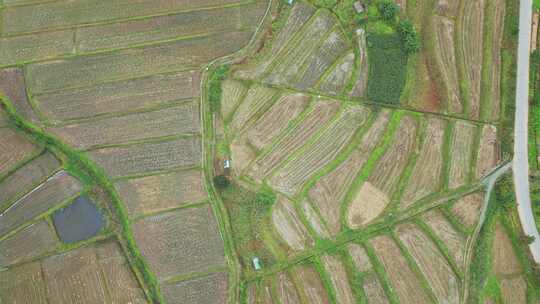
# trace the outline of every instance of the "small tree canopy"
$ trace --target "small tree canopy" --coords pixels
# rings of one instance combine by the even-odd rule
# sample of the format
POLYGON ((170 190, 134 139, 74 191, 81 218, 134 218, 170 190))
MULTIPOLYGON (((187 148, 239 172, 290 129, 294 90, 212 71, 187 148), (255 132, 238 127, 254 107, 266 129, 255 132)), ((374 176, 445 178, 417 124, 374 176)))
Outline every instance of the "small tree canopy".
POLYGON ((219 189, 223 189, 227 188, 230 184, 230 182, 227 177, 223 175, 218 175, 220 176, 215 176, 213 179, 214 185, 219 189))
POLYGON ((391 0, 383 0, 379 5, 379 10, 383 19, 386 21, 390 21, 394 19, 395 16, 399 13, 400 7, 391 0))
POLYGON ((404 20, 399 23, 398 29, 403 45, 404 50, 408 54, 412 54, 418 52, 421 48, 421 42, 417 32, 414 26, 410 20, 404 20))

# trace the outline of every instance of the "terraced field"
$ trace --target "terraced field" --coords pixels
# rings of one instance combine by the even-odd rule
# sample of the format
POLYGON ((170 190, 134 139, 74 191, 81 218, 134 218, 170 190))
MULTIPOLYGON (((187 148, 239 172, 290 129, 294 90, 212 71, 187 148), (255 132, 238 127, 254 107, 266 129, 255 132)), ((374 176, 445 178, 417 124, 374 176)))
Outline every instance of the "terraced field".
MULTIPOLYGON (((0 6, 0 262, 0 303, 213 303, 271 304, 344 303, 477 303, 534 303, 530 274, 519 247, 519 238, 500 214, 512 205, 494 207, 493 201, 509 189, 486 192, 486 177, 508 159, 501 153, 508 109, 501 99, 508 94, 508 64, 503 57, 506 16, 513 7, 508 1, 463 1, 433 0, 399 1, 400 13, 386 22, 381 16, 381 0, 364 1, 366 13, 357 13, 351 1, 276 1, 248 0, 70 1, 4 0, 0 6), (390 43, 402 43, 397 21, 410 20, 423 46, 412 56, 399 47, 404 66, 383 71, 404 77, 398 101, 371 100, 372 77, 378 65, 374 44, 388 43, 383 53, 396 55, 390 43), (69 212, 79 198, 89 198, 105 226, 85 239, 64 244, 57 216, 69 212)), ((380 87, 398 87, 393 82, 380 87)))

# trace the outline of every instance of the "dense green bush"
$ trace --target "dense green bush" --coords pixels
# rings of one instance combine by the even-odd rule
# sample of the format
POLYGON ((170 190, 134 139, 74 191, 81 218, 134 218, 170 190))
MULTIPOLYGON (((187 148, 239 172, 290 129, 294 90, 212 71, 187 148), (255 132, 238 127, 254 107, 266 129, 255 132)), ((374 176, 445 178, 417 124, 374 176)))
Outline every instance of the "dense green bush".
POLYGON ((209 80, 208 99, 210 105, 210 109, 212 113, 216 113, 220 111, 221 105, 221 100, 222 90, 221 83, 226 77, 228 73, 229 69, 229 65, 225 65, 219 67, 211 73, 209 80))
POLYGON ((382 103, 395 104, 399 103, 400 94, 405 84, 406 76, 407 55, 402 48, 400 36, 396 33, 392 34, 381 34, 371 33, 367 36, 369 56, 369 72, 367 93, 367 97, 371 100, 382 103))
POLYGON ((214 176, 213 180, 215 187, 219 189, 223 189, 227 188, 230 184, 230 183, 229 179, 225 176, 224 175, 214 176))
POLYGON ((404 20, 399 23, 398 29, 402 42, 404 50, 407 54, 411 54, 415 53, 419 51, 421 47, 421 43, 420 38, 412 22, 408 20, 404 20))
POLYGON ((400 7, 391 0, 385 0, 380 3, 379 4, 379 11, 382 17, 385 21, 392 21, 397 15, 399 13, 400 7))

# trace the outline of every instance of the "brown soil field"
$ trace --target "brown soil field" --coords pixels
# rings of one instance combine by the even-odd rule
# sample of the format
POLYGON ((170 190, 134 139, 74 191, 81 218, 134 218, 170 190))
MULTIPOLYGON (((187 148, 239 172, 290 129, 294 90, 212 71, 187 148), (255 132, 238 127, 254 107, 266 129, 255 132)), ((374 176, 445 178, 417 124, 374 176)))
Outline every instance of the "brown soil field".
POLYGON ((435 31, 434 39, 435 49, 435 57, 438 68, 442 77, 443 83, 445 87, 445 94, 449 112, 454 113, 463 113, 463 102, 460 95, 459 80, 457 68, 457 63, 455 51, 454 28, 454 22, 450 19, 445 17, 435 16, 433 18, 433 24, 435 31))
POLYGON ((247 304, 257 304, 257 289, 255 283, 251 283, 247 289, 247 304))
POLYGON ((452 206, 451 210, 454 215, 462 224, 468 228, 473 228, 476 224, 479 218, 480 214, 484 201, 484 193, 474 193, 461 198, 452 206))
POLYGON ((337 119, 321 132, 320 136, 305 149, 302 154, 294 158, 277 171, 275 175, 269 180, 269 184, 277 190, 290 195, 297 193, 303 185, 321 169, 336 157, 350 142, 356 131, 366 123, 372 111, 365 107, 350 107, 342 112, 337 119))
POLYGON ((300 71, 296 81, 292 85, 300 90, 306 90, 314 87, 322 76, 331 66, 347 49, 351 47, 341 28, 336 27, 325 40, 318 49, 313 52, 306 60, 304 64, 306 68, 300 71))
POLYGON ((147 15, 157 15, 167 13, 171 11, 190 10, 205 8, 227 4, 235 3, 235 0, 202 0, 194 2, 186 0, 181 1, 165 0, 153 1, 145 0, 141 1, 125 0, 112 3, 106 2, 79 3, 63 2, 50 2, 29 6, 11 6, 2 11, 1 18, 3 20, 1 24, 5 34, 11 34, 45 30, 66 27, 73 27, 79 25, 121 19, 119 20, 135 17, 141 17, 147 15))
POLYGON ((455 274, 443 255, 425 233, 420 230, 416 225, 407 223, 408 224, 402 224, 395 229, 399 238, 414 260, 425 277, 428 278, 429 284, 437 299, 437 303, 459 303, 460 296, 459 281, 455 274))
POLYGON ((435 118, 428 119, 424 137, 424 141, 422 145, 410 178, 401 200, 401 208, 408 208, 415 202, 425 196, 438 191, 442 188, 443 148, 446 125, 446 121, 435 118))
POLYGON ((320 83, 319 88, 322 92, 333 95, 340 95, 343 91, 348 82, 352 75, 354 65, 354 61, 356 60, 354 52, 351 50, 341 59, 339 60, 337 64, 324 80, 320 83))
POLYGON ((279 197, 277 202, 274 206, 272 212, 272 221, 275 229, 284 242, 290 246, 294 251, 301 251, 314 245, 314 243, 309 234, 306 228, 302 223, 299 216, 294 208, 292 202, 283 197, 279 197))
POLYGON ((187 137, 165 142, 149 143, 128 146, 105 148, 89 152, 90 157, 99 165, 104 169, 106 174, 113 177, 116 177, 141 173, 148 173, 154 171, 164 170, 199 165, 201 161, 201 139, 198 137, 187 137))
POLYGON ((356 32, 358 43, 358 55, 357 59, 360 63, 358 64, 359 68, 353 88, 349 94, 349 96, 356 97, 363 97, 365 91, 367 87, 367 81, 369 69, 368 67, 367 48, 367 44, 365 31, 356 32))
POLYGON ((44 304, 49 303, 47 299, 46 292, 43 279, 41 266, 39 262, 33 262, 11 269, 0 271, 0 300, 3 303, 21 303, 44 304))
POLYGON ((249 121, 267 110, 278 95, 278 91, 274 89, 257 84, 255 84, 250 87, 243 100, 236 110, 232 119, 230 126, 232 131, 239 131, 245 128, 249 121))
POLYGON ((44 253, 54 250, 59 243, 55 233, 52 228, 45 220, 42 220, 25 228, 6 239, 0 242, 0 267, 6 267, 12 264, 16 263, 36 257, 44 253))
POLYGON ((26 193, 43 181, 60 167, 60 163, 52 154, 48 152, 32 160, 17 170, 0 182, 0 207, 4 206, 8 203, 12 202, 26 193))
POLYGON ((192 36, 215 32, 224 32, 256 27, 266 9, 267 4, 263 1, 258 2, 240 6, 209 9, 200 11, 192 11, 182 12, 178 14, 166 15, 111 24, 77 28, 75 39, 77 52, 90 52, 98 50, 122 48, 144 43, 149 43, 178 38, 184 36, 192 36))
POLYGON ((193 71, 187 71, 168 74, 159 74, 146 77, 110 82, 88 87, 70 89, 49 93, 33 95, 33 100, 37 105, 40 111, 52 122, 57 122, 75 119, 85 118, 114 113, 133 111, 167 104, 175 101, 189 99, 199 96, 199 72, 193 71))
POLYGON ((259 292, 259 296, 258 296, 260 304, 272 304, 277 303, 278 299, 277 300, 275 296, 272 289, 273 289, 273 281, 269 278, 267 278, 263 283, 262 281, 261 286, 259 292))
POLYGON ((465 72, 465 76, 468 83, 468 102, 469 116, 474 119, 478 119, 480 111, 480 102, 482 67, 484 10, 485 0, 473 0, 469 1, 464 1, 464 5, 459 17, 460 29, 458 43, 458 52, 463 61, 465 72))
POLYGON ((302 203, 302 210, 307 220, 317 235, 324 238, 328 238, 330 235, 330 233, 315 210, 311 204, 308 200, 304 200, 302 203))
POLYGON ((186 104, 181 105, 149 112, 137 113, 119 117, 115 117, 83 122, 60 127, 48 128, 47 131, 56 135, 73 147, 77 149, 87 149, 101 145, 125 143, 151 138, 155 138, 183 134, 195 134, 200 132, 200 116, 198 103, 191 102, 186 104))
POLYGON ((268 83, 275 85, 289 85, 295 78, 298 74, 303 64, 308 59, 309 55, 320 47, 319 42, 327 35, 328 35, 336 23, 336 18, 329 11, 319 10, 306 25, 295 39, 284 48, 279 55, 273 62, 268 75, 262 81, 268 83))
POLYGON ((476 127, 473 125, 463 121, 456 121, 453 129, 450 150, 450 157, 449 186, 450 189, 454 189, 465 184, 470 171, 474 141, 474 134, 476 127))
POLYGON ((503 303, 510 304, 522 304, 531 303, 527 299, 527 283, 523 276, 511 278, 504 278, 500 280, 501 293, 502 297, 503 303))
POLYGON ((39 122, 39 121, 27 98, 25 79, 22 69, 18 68, 10 68, 6 69, 0 69, 0 94, 8 98, 12 103, 19 114, 25 118, 35 123, 39 122))
POLYGON ((122 254, 122 250, 117 242, 109 241, 96 247, 96 252, 100 262, 101 269, 105 278, 105 283, 109 291, 109 294, 111 298, 111 303, 133 303, 131 304, 147 303, 144 293, 136 279, 126 259, 122 254))
POLYGON ((373 247, 379 260, 384 268, 395 293, 399 299, 401 303, 411 304, 426 303, 430 303, 432 302, 423 287, 419 279, 411 269, 406 260, 402 255, 398 246, 389 236, 379 236, 370 240, 370 243, 373 247))
POLYGON ((256 61, 251 64, 236 71, 235 76, 240 78, 253 79, 260 77, 265 72, 269 66, 281 52, 300 31, 303 27, 305 23, 309 20, 316 10, 312 5, 307 2, 297 2, 293 7, 282 29, 280 30, 272 44, 267 56, 262 61, 256 61))
POLYGON ((368 272, 373 270, 373 266, 372 265, 365 249, 365 248, 360 245, 354 243, 350 243, 347 247, 350 255, 354 264, 358 271, 363 272, 368 272))
POLYGON ((178 207, 190 203, 196 203, 201 202, 207 199, 207 195, 204 186, 202 174, 199 170, 189 170, 126 180, 118 181, 115 185, 122 200, 126 207, 130 217, 134 217, 155 212, 163 211, 172 208, 178 207))
POLYGON ((463 271, 464 264, 466 240, 464 236, 459 233, 444 216, 439 210, 435 210, 425 213, 422 217, 423 221, 428 225, 433 232, 445 245, 448 249, 449 253, 458 267, 463 271))
MULTIPOLYGON (((245 138, 241 137, 234 139, 230 146, 231 152, 231 164, 234 174, 239 177, 242 173, 250 164, 256 157, 255 151, 250 147, 245 138)), ((221 166, 223 164, 218 164, 221 166)))
POLYGON ((350 186, 365 162, 369 154, 381 138, 389 119, 389 111, 382 111, 379 115, 368 131, 364 134, 359 145, 346 160, 330 173, 318 180, 313 187, 309 190, 308 194, 313 203, 319 210, 327 223, 332 235, 336 235, 341 230, 340 212, 341 204, 350 186))
POLYGON ((9 121, 9 119, 5 111, 0 108, 0 128, 5 127, 8 125, 9 121))
POLYGON ((191 272, 203 272, 215 267, 225 265, 225 260, 223 244, 217 224, 210 206, 181 209, 146 218, 136 221, 133 225, 134 236, 141 253, 148 263, 151 270, 155 273, 159 280, 163 280, 175 275, 187 274, 191 272))
POLYGON ((42 60, 51 59, 63 55, 74 54, 74 30, 63 30, 65 31, 46 32, 21 36, 8 37, 0 39, 0 66, 12 65, 25 62, 32 60, 42 60))
POLYGON ((394 138, 400 140, 394 140, 372 170, 372 174, 362 186, 352 201, 347 214, 347 221, 350 227, 355 229, 365 225, 377 217, 384 209, 389 202, 392 194, 398 183, 402 172, 405 168, 414 149, 418 124, 416 120, 409 116, 404 116, 401 121, 394 138))
POLYGON ((164 284, 161 288, 166 302, 172 304, 204 304, 227 303, 228 283, 227 273, 216 273, 204 277, 196 278, 191 280, 174 283, 170 283, 164 284))
POLYGON ((319 274, 313 267, 307 266, 298 266, 294 268, 294 272, 298 278, 297 281, 301 282, 302 286, 301 290, 303 290, 304 295, 308 302, 312 304, 326 304, 330 303, 329 297, 319 274))
POLYGON ((370 274, 363 278, 362 286, 366 296, 368 303, 373 304, 388 304, 389 301, 380 283, 375 274, 370 274))
POLYGON ((69 198, 73 197, 82 190, 82 186, 78 180, 62 171, 46 181, 33 191, 27 194, 17 201, 5 211, 0 219, 0 235, 3 235, 39 215, 56 206, 69 198))
POLYGON ((436 3, 436 11, 438 14, 445 15, 451 17, 456 17, 458 13, 460 1, 450 0, 437 0, 436 3))
POLYGON ((0 177, 12 170, 20 163, 28 159, 39 152, 39 147, 34 144, 22 135, 9 128, 0 128, 0 177))
POLYGON ((250 143, 256 148, 260 150, 270 143, 275 137, 288 127, 291 122, 300 115, 307 106, 309 102, 309 96, 302 94, 291 94, 283 96, 265 113, 260 117, 246 135, 250 143))
POLYGON ((54 303, 75 303, 82 300, 88 303, 105 303, 107 295, 106 287, 104 283, 95 251, 92 247, 84 247, 69 252, 57 255, 44 259, 42 264, 44 279, 47 289, 47 296, 50 301, 54 303))
POLYGON ((324 100, 326 101, 317 101, 314 106, 302 121, 297 125, 291 129, 286 131, 281 137, 273 146, 272 150, 255 161, 254 166, 249 170, 248 175, 254 179, 260 181, 266 176, 291 154, 307 142, 311 136, 324 127, 327 122, 336 114, 339 109, 340 104, 336 101, 324 100))
POLYGON ((221 114, 224 120, 228 120, 229 116, 234 112, 237 106, 243 99, 248 89, 242 82, 235 80, 231 79, 227 79, 222 82, 222 89, 221 104, 220 111, 221 109, 221 114))
POLYGON ((491 84, 491 89, 489 93, 489 98, 487 98, 491 107, 491 114, 486 118, 490 121, 497 121, 499 118, 501 107, 501 65, 502 65, 501 50, 502 45, 505 15, 506 10, 505 1, 501 0, 495 0, 493 4, 490 7, 494 10, 493 14, 494 18, 492 27, 493 31, 493 39, 491 49, 491 66, 490 64, 491 72, 489 81, 491 84))
POLYGON ((65 59, 27 65, 26 76, 27 84, 33 93, 40 93, 68 88, 92 85, 98 83, 179 70, 195 69, 214 59, 234 52, 247 43, 251 36, 251 32, 247 31, 222 33, 208 36, 182 40, 139 48, 65 59))
POLYGON ((494 237, 491 250, 493 270, 496 274, 501 275, 507 275, 521 273, 522 268, 513 248, 512 242, 501 224, 497 223, 494 230, 494 237))
POLYGON ((499 162, 499 143, 497 137, 497 127, 490 125, 484 125, 481 135, 480 144, 478 150, 477 162, 476 167, 476 178, 480 178, 491 172, 494 167, 496 167, 499 162))
POLYGON ((329 255, 324 255, 321 259, 325 269, 330 279, 333 288, 335 292, 337 302, 341 304, 351 304, 356 303, 347 275, 345 267, 341 261, 337 258, 329 255))
POLYGON ((299 295, 295 287, 294 283, 287 273, 282 272, 277 275, 276 279, 276 283, 277 295, 279 299, 281 304, 292 304, 301 303, 300 300, 299 295))

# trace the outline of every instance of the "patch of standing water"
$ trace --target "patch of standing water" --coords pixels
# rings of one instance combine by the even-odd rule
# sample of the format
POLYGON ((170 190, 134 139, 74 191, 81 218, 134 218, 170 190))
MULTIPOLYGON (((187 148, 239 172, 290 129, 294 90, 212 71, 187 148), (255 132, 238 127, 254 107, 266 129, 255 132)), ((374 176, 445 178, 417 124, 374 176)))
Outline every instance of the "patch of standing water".
POLYGON ((90 198, 86 196, 80 196, 75 199, 73 203, 66 207, 55 212, 52 217, 55 228, 61 240, 65 243, 73 243, 90 238, 97 234, 105 224, 103 216, 101 212, 90 198))

